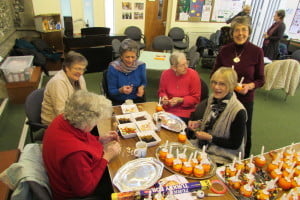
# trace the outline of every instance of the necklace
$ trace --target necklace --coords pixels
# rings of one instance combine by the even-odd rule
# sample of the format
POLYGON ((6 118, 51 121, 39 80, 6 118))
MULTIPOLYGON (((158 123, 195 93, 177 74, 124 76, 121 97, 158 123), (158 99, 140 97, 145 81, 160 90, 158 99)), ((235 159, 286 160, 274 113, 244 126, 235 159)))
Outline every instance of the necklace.
POLYGON ((235 63, 239 63, 240 62, 240 58, 243 52, 244 52, 244 48, 238 56, 237 52, 235 48, 235 55, 236 55, 233 59, 234 64, 235 63))

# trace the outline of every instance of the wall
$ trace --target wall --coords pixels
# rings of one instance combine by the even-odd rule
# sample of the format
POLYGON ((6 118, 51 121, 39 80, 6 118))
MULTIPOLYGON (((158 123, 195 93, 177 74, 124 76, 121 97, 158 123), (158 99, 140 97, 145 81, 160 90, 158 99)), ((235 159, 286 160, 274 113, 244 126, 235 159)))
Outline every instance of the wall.
POLYGON ((299 1, 293 0, 285 0, 285 4, 280 7, 280 9, 285 9, 286 13, 286 17, 285 17, 284 21, 286 25, 286 29, 285 34, 286 34, 290 37, 289 38, 299 39, 300 38, 300 34, 290 33, 289 30, 291 24, 297 8, 299 1))
MULTIPOLYGON (((115 34, 123 34, 127 26, 135 26, 139 27, 142 31, 144 34, 144 23, 145 19, 141 20, 130 20, 122 19, 122 13, 127 11, 122 9, 122 2, 124 1, 118 0, 114 0, 115 10, 114 9, 115 17, 115 34)), ((138 12, 143 12, 145 18, 145 11, 146 1, 144 0, 139 0, 137 1, 129 1, 132 2, 132 7, 134 3, 135 2, 143 2, 144 4, 144 10, 138 12)))
POLYGON ((167 34, 169 30, 173 27, 180 27, 184 29, 185 33, 187 33, 187 35, 189 35, 190 42, 190 46, 195 45, 197 37, 199 36, 203 36, 209 38, 211 34, 222 27, 228 25, 225 23, 205 22, 180 22, 175 20, 176 17, 177 1, 171 0, 169 0, 169 7, 168 12, 172 11, 170 16, 168 17, 166 33, 167 34))

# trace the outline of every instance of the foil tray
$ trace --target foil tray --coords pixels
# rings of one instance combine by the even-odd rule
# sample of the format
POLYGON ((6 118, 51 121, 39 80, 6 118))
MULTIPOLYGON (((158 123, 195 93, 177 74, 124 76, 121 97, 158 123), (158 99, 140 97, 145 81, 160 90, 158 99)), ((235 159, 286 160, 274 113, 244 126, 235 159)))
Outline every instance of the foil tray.
POLYGON ((185 123, 180 118, 175 115, 171 113, 165 112, 158 112, 153 114, 153 118, 157 123, 158 118, 162 119, 161 120, 161 127, 162 127, 169 130, 174 132, 178 132, 178 133, 186 129, 187 127, 185 123))
POLYGON ((113 179, 113 184, 122 192, 132 191, 137 190, 143 190, 148 188, 152 186, 159 180, 162 175, 163 170, 165 165, 155 158, 151 157, 147 157, 149 158, 141 158, 133 160, 128 162, 120 168, 113 179))
MULTIPOLYGON (((187 178, 201 180, 210 178, 215 175, 217 167, 216 165, 208 155, 208 158, 211 164, 211 168, 210 171, 203 176, 201 177, 197 177, 191 174, 192 175, 187 175, 180 172, 177 172, 173 170, 173 168, 163 164, 164 165, 166 169, 175 174, 178 174, 183 176, 187 178)), ((173 143, 169 143, 167 147, 168 148, 173 145, 172 150, 173 155, 176 155, 176 150, 178 147, 179 152, 182 152, 185 147, 187 149, 186 153, 187 157, 188 158, 192 152, 194 152, 198 150, 200 151, 200 150, 193 146, 182 144, 175 142, 171 142, 173 143)), ((165 147, 165 144, 161 144, 156 150, 156 152, 155 154, 157 159, 159 160, 159 152, 161 148, 165 147)))

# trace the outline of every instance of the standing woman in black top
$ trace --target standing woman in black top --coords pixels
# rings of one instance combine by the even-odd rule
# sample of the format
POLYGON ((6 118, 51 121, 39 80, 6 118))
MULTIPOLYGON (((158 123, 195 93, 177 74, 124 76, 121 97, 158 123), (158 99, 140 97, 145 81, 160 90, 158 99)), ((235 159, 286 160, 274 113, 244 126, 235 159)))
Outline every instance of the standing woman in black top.
POLYGON ((285 16, 285 11, 283 10, 278 10, 275 12, 274 19, 275 22, 268 30, 266 34, 265 32, 263 37, 265 38, 263 44, 263 49, 265 57, 267 57, 272 60, 274 60, 278 59, 279 53, 279 43, 281 38, 282 38, 286 27, 283 21, 283 20, 285 16))

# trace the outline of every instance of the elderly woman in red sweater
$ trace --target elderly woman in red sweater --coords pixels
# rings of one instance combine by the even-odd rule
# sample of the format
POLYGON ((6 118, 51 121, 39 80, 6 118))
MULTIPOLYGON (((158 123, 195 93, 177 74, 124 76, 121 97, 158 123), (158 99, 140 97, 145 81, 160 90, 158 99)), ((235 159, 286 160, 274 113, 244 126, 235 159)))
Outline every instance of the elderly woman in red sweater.
POLYGON ((226 45, 221 49, 216 59, 215 65, 212 74, 218 69, 223 66, 230 67, 234 67, 238 75, 238 79, 239 83, 243 76, 243 84, 241 89, 236 92, 237 97, 244 106, 246 108, 248 117, 247 124, 247 141, 245 149, 245 157, 249 157, 250 153, 251 145, 251 132, 252 118, 254 99, 254 93, 255 89, 263 86, 264 82, 264 55, 263 50, 259 47, 249 42, 249 38, 251 33, 251 27, 249 19, 246 17, 236 17, 231 24, 231 35, 233 39, 233 42, 226 45))
POLYGON ((103 136, 95 136, 89 133, 100 120, 111 115, 112 108, 111 101, 102 96, 82 90, 77 90, 66 102, 64 113, 56 117, 49 126, 45 133, 43 140, 43 159, 49 177, 50 185, 52 191, 53 199, 58 200, 79 198, 82 199, 86 198, 91 199, 109 199, 112 191, 108 173, 106 168, 108 162, 120 153, 121 149, 118 136, 116 132, 112 131, 103 136))
POLYGON ((195 106, 199 103, 201 93, 200 89, 201 87, 200 78, 198 74, 194 69, 188 68, 188 66, 185 54, 181 52, 174 52, 170 57, 170 62, 171 66, 170 69, 164 71, 161 76, 158 94, 162 99, 162 103, 164 108, 166 112, 172 113, 180 118, 187 123, 191 113, 195 110, 195 106))

